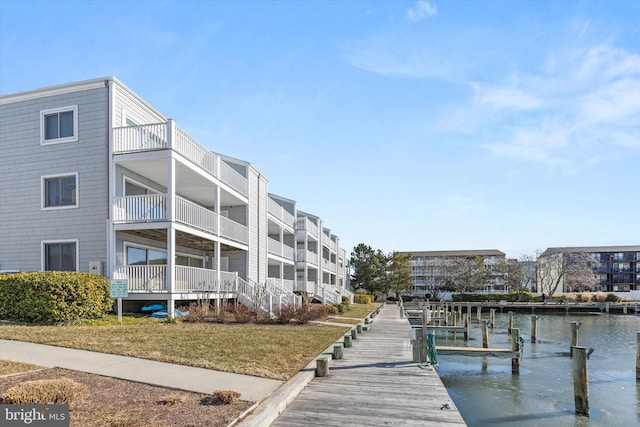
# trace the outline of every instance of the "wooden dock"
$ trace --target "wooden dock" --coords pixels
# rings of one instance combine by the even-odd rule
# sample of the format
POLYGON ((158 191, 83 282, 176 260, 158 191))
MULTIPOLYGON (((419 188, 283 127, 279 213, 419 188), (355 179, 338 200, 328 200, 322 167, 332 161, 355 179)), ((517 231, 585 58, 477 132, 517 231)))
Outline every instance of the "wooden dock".
POLYGON ((421 368, 418 363, 411 362, 412 356, 409 334, 411 327, 406 319, 401 318, 396 305, 386 305, 374 321, 368 331, 358 335, 351 348, 345 348, 343 359, 331 360, 328 378, 314 378, 271 425, 277 427, 321 426, 325 427, 362 426, 441 426, 445 425, 462 426, 466 425, 435 370, 431 367, 421 368))

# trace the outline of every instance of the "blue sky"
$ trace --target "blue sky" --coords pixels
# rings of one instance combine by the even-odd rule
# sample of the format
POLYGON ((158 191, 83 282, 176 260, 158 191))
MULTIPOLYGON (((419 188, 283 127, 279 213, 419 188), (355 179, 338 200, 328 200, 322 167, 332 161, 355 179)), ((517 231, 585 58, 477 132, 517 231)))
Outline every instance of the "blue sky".
POLYGON ((321 217, 348 252, 360 242, 385 251, 500 249, 513 258, 555 246, 584 246, 640 244, 640 199, 638 190, 640 155, 640 1, 448 1, 438 0, 382 1, 20 1, 0 1, 0 93, 4 94, 81 80, 114 75, 211 150, 252 162, 268 178, 270 192, 298 201, 298 208, 321 217))

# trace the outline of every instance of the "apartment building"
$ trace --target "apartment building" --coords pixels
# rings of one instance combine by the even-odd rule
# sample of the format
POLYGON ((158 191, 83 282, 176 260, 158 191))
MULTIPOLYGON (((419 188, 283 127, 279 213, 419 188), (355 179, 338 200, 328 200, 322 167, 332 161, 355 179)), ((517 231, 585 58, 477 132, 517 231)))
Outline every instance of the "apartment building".
MULTIPOLYGON (((411 255, 411 272, 413 284, 412 294, 415 296, 422 296, 437 293, 445 280, 447 275, 445 267, 450 261, 461 257, 478 256, 483 258, 485 268, 489 271, 494 271, 495 267, 500 261, 505 259, 506 254, 498 250, 491 249, 489 250, 465 250, 431 251, 401 252, 399 254, 411 255)), ((497 275, 488 280, 482 292, 492 293, 493 292, 506 292, 506 281, 501 275, 497 275)))
MULTIPOLYGON (((546 249, 538 258, 538 275, 545 272, 559 276, 563 268, 553 266, 562 264, 564 258, 576 253, 587 253, 593 258, 592 271, 594 280, 589 283, 580 283, 568 274, 558 278, 558 287, 556 292, 597 291, 609 293, 622 292, 631 292, 640 291, 640 245, 628 246, 606 246, 584 247, 556 247, 546 249), (551 265, 552 268, 544 268, 551 265)), ((555 283, 556 278, 551 276, 551 281, 555 283)))
POLYGON ((94 272, 112 279, 127 280, 130 302, 166 301, 171 313, 176 304, 201 298, 235 298, 252 305, 258 293, 264 307, 299 301, 294 291, 306 291, 310 297, 331 303, 334 295, 352 296, 346 285, 347 262, 336 235, 326 234, 319 217, 297 211, 297 202, 269 193, 267 178, 250 162, 212 152, 113 76, 0 96, 0 171, 0 269, 30 271, 58 270, 94 272))

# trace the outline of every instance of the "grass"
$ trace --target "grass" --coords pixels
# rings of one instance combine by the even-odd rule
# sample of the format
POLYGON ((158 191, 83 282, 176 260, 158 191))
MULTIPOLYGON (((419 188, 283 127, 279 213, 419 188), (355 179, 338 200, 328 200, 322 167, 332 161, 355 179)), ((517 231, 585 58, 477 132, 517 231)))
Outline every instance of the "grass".
MULTIPOLYGON (((33 326, 0 324, 0 339, 8 339, 129 356, 281 380, 288 380, 318 355, 348 331, 347 327, 321 325, 254 325, 190 324, 186 323, 168 324, 156 319, 123 316, 123 323, 118 325, 115 316, 110 316, 105 319, 78 324, 47 326, 33 326)), ((353 304, 350 311, 343 313, 345 317, 365 317, 380 304, 353 304)))
POLYGON ((4 360, 0 360, 0 375, 6 375, 10 374, 23 372, 40 369, 38 366, 33 365, 25 363, 9 361, 4 360))

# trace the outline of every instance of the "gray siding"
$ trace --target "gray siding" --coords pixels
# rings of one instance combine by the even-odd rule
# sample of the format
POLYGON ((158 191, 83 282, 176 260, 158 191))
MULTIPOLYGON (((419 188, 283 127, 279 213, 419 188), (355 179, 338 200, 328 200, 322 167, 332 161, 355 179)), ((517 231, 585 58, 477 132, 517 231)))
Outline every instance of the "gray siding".
POLYGON ((108 95, 106 87, 0 104, 0 148, 3 154, 0 158, 0 269, 41 270, 41 242, 48 240, 79 240, 79 271, 88 271, 89 261, 106 261, 106 224, 108 209, 107 175, 108 149, 108 95), (76 105, 78 109, 78 141, 60 144, 40 145, 41 110, 76 105), (78 208, 54 210, 41 210, 41 176, 78 173, 78 183, 77 192, 78 208))

